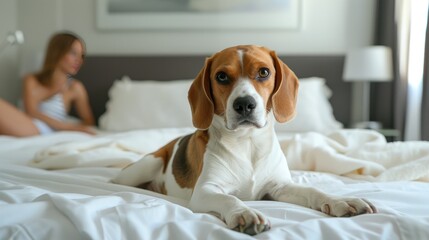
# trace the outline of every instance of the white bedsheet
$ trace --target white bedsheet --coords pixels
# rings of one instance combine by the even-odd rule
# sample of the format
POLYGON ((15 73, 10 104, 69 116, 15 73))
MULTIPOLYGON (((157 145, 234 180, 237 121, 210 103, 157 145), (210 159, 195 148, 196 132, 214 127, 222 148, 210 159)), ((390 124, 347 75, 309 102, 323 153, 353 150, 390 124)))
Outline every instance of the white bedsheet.
POLYGON ((385 137, 376 131, 360 129, 340 129, 332 132, 326 135, 314 132, 302 134, 297 134, 289 139, 281 141, 281 145, 287 159, 290 169, 335 173, 337 175, 343 175, 355 178, 365 179, 373 181, 385 181, 410 180, 429 181, 429 142, 423 141, 416 141, 387 143, 385 137))
MULTIPOLYGON (((327 172, 350 177, 375 181, 417 180, 422 181, 429 181, 429 142, 420 141, 387 143, 385 137, 376 131, 357 129, 350 130, 340 129, 327 134, 323 134, 315 132, 285 136, 281 136, 280 141, 282 149, 286 156, 290 170, 299 170, 327 172)), ((30 164, 35 167, 47 169, 62 169, 76 167, 122 167, 138 160, 144 155, 153 151, 175 137, 193 132, 192 128, 157 129, 127 132, 94 137, 84 140, 65 142, 45 148, 37 152, 30 164)))
MULTIPOLYGON (((93 137, 82 133, 60 132, 52 135, 21 139, 0 137, 0 239, 186 239, 252 239, 252 237, 226 229, 225 224, 215 217, 208 214, 192 213, 181 200, 160 195, 140 189, 108 183, 120 170, 115 168, 87 166, 51 171, 36 168, 25 165, 41 150, 58 143, 91 141, 93 137)), ((353 179, 326 173, 303 171, 292 171, 293 179, 297 182, 310 185, 333 194, 363 197, 373 202, 380 213, 349 218, 333 218, 317 211, 286 203, 264 201, 246 202, 246 204, 259 210, 267 215, 272 224, 272 229, 255 236, 256 239, 408 239, 429 239, 429 184, 425 182, 407 181, 371 182, 353 179)), ((136 143, 136 150, 143 152, 149 151, 190 129, 170 129, 157 132, 135 132, 126 134, 147 134, 148 145, 140 147, 140 143, 136 143)))

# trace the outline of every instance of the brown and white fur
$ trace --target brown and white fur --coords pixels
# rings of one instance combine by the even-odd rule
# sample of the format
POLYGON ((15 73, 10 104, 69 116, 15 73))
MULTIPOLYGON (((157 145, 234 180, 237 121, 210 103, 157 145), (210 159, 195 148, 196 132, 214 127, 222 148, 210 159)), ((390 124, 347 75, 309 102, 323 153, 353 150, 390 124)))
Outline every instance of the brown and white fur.
POLYGON ((270 224, 267 218, 260 212, 247 206, 241 201, 268 199, 296 204, 321 211, 332 216, 352 216, 360 214, 376 212, 375 206, 363 199, 333 196, 324 193, 314 188, 302 186, 293 183, 284 154, 281 149, 273 127, 274 118, 280 122, 286 122, 294 116, 298 85, 298 80, 294 73, 268 48, 247 45, 228 48, 207 59, 204 66, 190 87, 188 99, 191 107, 194 126, 198 129, 195 133, 174 140, 158 150, 124 169, 113 182, 133 186, 144 186, 148 189, 165 194, 189 200, 189 207, 196 212, 209 212, 217 214, 232 229, 253 235, 269 229, 270 224))

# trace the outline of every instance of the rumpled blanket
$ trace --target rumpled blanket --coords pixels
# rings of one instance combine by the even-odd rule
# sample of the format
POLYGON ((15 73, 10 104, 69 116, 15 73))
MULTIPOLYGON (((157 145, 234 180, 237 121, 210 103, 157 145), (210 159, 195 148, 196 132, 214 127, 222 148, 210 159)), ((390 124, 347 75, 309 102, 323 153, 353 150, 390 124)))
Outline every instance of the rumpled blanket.
POLYGON ((345 176, 373 181, 386 181, 409 180, 429 181, 429 142, 425 141, 387 142, 384 136, 376 131, 359 129, 341 129, 333 132, 327 135, 313 132, 302 134, 296 134, 291 139, 283 140, 281 144, 282 149, 287 159, 290 169, 311 171, 326 172, 345 176))
POLYGON ((28 165, 34 167, 53 170, 80 167, 117 167, 122 168, 138 160, 143 156, 158 149, 160 147, 177 137, 188 133, 195 130, 191 128, 174 128, 166 129, 156 129, 142 130, 100 135, 95 136, 87 140, 63 142, 55 145, 50 146, 39 151, 35 155, 28 165))
MULTIPOLYGON (((291 170, 299 170, 323 172, 372 181, 389 181, 408 180, 429 181, 429 142, 421 141, 387 143, 383 135, 373 130, 351 129, 341 129, 326 135, 314 132, 295 134, 291 137, 281 141, 280 143, 291 170)), ((86 141, 62 143, 58 145, 51 146, 38 152, 29 165, 40 168, 49 169, 60 169, 78 167, 123 167, 140 159, 143 155, 151 152, 176 137, 191 131, 189 128, 184 130, 160 130, 139 131, 103 136, 97 136, 86 141)))

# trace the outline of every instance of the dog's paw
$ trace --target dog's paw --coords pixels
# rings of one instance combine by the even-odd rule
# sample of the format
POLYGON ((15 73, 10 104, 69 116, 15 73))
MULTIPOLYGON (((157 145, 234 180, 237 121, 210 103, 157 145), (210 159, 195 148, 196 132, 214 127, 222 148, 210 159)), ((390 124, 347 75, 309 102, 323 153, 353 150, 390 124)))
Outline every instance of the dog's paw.
POLYGON ((240 232, 250 235, 255 235, 268 230, 271 228, 270 222, 266 219, 264 215, 255 209, 245 208, 234 212, 230 215, 229 219, 226 219, 226 222, 229 227, 234 230, 240 232))
POLYGON ((347 217, 352 216, 369 213, 376 213, 377 211, 374 205, 365 199, 355 198, 335 198, 337 199, 332 199, 327 203, 323 204, 321 207, 322 212, 332 216, 341 217, 347 217))

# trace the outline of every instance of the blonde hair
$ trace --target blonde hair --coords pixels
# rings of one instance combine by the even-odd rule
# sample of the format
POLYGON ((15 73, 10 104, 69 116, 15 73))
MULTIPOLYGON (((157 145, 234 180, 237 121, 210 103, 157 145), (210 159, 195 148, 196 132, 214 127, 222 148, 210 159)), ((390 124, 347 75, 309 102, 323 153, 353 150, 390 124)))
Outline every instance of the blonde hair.
POLYGON ((71 32, 62 32, 53 35, 50 40, 48 44, 46 53, 42 69, 37 73, 35 75, 36 79, 44 86, 49 86, 52 81, 52 77, 53 73, 61 59, 63 57, 69 52, 72 46, 75 41, 79 41, 83 48, 83 54, 82 58, 84 58, 85 52, 85 44, 82 38, 71 32))

